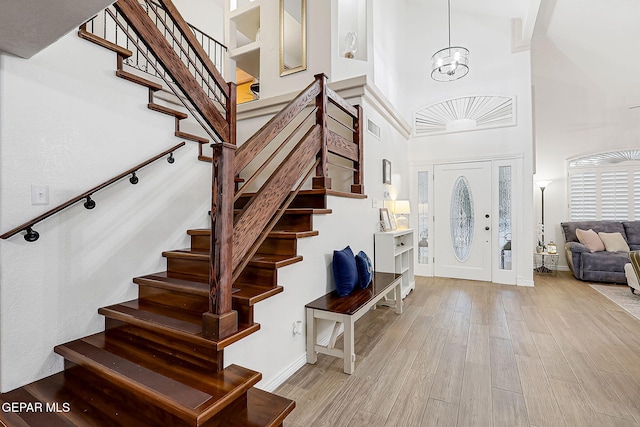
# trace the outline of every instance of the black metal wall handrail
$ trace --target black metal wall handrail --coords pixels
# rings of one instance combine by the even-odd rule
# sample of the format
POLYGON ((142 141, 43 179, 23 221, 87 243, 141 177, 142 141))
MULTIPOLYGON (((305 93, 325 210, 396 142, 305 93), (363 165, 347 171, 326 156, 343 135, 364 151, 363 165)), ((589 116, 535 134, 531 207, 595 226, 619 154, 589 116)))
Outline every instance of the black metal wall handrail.
POLYGON ((35 242, 39 237, 39 233, 31 228, 37 223, 55 214, 80 201, 85 199, 84 207, 87 209, 92 209, 96 206, 95 202, 90 198, 94 193, 116 182, 129 175, 132 175, 129 179, 130 183, 136 185, 139 180, 136 174, 138 170, 146 166, 167 155, 167 161, 174 164, 173 152, 185 145, 185 142, 181 142, 173 147, 143 162, 83 193, 38 216, 27 222, 1 235, 0 239, 6 239, 22 231, 25 231, 24 239, 29 242, 35 242))

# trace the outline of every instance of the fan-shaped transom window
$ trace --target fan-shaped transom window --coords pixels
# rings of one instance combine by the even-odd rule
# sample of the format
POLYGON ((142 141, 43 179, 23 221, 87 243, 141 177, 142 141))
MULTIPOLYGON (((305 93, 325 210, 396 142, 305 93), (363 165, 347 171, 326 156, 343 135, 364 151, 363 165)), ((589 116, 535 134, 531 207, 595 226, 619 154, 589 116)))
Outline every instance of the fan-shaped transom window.
POLYGON ((456 98, 440 102, 420 109, 414 115, 414 136, 426 136, 447 133, 510 126, 516 125, 515 97, 495 96, 485 95, 481 96, 472 96, 456 98))

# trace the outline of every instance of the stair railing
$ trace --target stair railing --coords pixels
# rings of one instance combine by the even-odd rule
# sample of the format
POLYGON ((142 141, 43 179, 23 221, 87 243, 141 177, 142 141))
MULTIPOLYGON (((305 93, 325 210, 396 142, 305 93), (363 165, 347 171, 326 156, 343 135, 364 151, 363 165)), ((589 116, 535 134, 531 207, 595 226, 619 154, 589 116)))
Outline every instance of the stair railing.
POLYGON ((313 189, 331 189, 330 166, 347 169, 353 176, 350 192, 363 194, 363 154, 361 124, 362 111, 360 107, 353 107, 328 87, 326 75, 318 74, 314 81, 239 148, 228 144, 214 144, 213 153, 211 257, 210 310, 203 315, 203 335, 219 340, 233 333, 237 327, 237 315, 231 308, 231 285, 239 276, 300 190, 310 181, 313 189), (256 191, 234 216, 234 204, 255 187, 256 191), (243 186, 234 193, 234 178, 238 175, 246 176, 243 186))
POLYGON ((180 91, 177 95, 187 108, 192 107, 206 124, 218 136, 213 140, 235 144, 235 118, 236 112, 235 83, 226 83, 188 25, 170 0, 120 0, 114 4, 119 13, 116 17, 119 27, 124 31, 122 20, 126 21, 128 30, 127 37, 133 42, 132 31, 142 41, 150 54, 166 74, 170 77, 169 82, 180 91))
MULTIPOLYGON (((123 34, 123 30, 117 25, 113 15, 108 14, 105 10, 110 10, 117 16, 118 13, 114 7, 110 6, 80 26, 81 37, 86 34, 91 34, 99 38, 132 51, 132 56, 124 60, 125 64, 140 71, 155 77, 162 78, 158 71, 147 63, 145 56, 138 52, 136 47, 131 44, 127 34, 123 34)), ((221 43, 210 35, 191 24, 187 23, 207 55, 212 61, 217 70, 223 70, 224 66, 225 54, 228 50, 227 46, 221 43)), ((127 32, 125 27, 124 32, 127 32)))
POLYGON ((28 221, 1 235, 0 239, 7 239, 22 231, 25 232, 24 239, 29 242, 35 242, 39 237, 39 233, 33 229, 34 225, 63 210, 71 206, 80 201, 85 200, 84 207, 89 210, 95 208, 96 204, 91 197, 97 192, 113 184, 130 175, 129 182, 134 185, 140 181, 136 173, 144 167, 168 155, 167 160, 171 165, 175 160, 172 153, 186 144, 182 142, 133 167, 63 203, 28 221))

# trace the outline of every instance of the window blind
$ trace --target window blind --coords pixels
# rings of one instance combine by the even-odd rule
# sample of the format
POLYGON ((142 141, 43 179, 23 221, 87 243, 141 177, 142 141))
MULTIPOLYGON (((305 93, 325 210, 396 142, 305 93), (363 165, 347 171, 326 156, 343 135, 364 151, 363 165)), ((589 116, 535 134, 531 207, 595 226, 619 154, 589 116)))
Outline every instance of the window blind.
POLYGON ((600 180, 601 213, 600 218, 603 220, 624 220, 629 219, 629 183, 628 179, 629 173, 626 171, 616 171, 611 170, 607 171, 601 171, 600 180))
POLYGON ((579 171, 571 174, 569 178, 570 214, 571 220, 575 221, 580 220, 593 220, 597 219, 596 208, 597 210, 596 197, 596 172, 590 171, 579 171))

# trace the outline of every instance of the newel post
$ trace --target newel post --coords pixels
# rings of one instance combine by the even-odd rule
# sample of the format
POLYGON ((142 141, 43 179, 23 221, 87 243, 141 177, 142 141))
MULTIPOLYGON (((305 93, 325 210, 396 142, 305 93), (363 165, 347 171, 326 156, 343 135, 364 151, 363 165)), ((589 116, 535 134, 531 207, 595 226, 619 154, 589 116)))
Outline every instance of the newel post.
POLYGON ((203 337, 219 340, 229 336, 236 332, 238 328, 238 317, 237 312, 232 310, 232 250, 233 228, 234 162, 236 146, 228 143, 213 144, 212 167, 211 234, 210 255, 210 277, 209 312, 203 314, 203 337))
POLYGON ((312 178, 312 189, 331 189, 331 178, 329 177, 328 168, 327 126, 327 116, 328 112, 327 107, 328 106, 326 89, 327 85, 327 76, 323 74, 318 74, 314 77, 319 81, 320 91, 316 98, 316 123, 321 126, 321 148, 318 157, 320 161, 316 169, 316 176, 312 178))
POLYGON ((353 184, 351 187, 351 193, 364 194, 364 167, 363 142, 364 138, 363 129, 363 111, 362 106, 358 105, 356 107, 358 116, 353 118, 354 125, 353 128, 353 142, 357 144, 358 150, 358 160, 355 166, 355 170, 353 174, 353 184))

